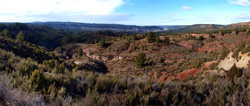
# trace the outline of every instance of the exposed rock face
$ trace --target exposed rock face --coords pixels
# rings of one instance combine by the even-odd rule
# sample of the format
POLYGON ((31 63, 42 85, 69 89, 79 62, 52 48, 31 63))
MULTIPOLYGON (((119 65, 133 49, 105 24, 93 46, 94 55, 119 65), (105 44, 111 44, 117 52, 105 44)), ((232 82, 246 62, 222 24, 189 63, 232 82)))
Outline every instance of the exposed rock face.
POLYGON ((246 68, 248 67, 248 63, 250 59, 250 55, 249 57, 248 54, 249 53, 243 54, 240 52, 239 51, 239 56, 237 56, 242 58, 238 61, 236 61, 238 60, 232 57, 233 53, 234 52, 230 52, 226 58, 219 63, 218 67, 221 68, 226 69, 224 70, 228 70, 234 65, 232 64, 237 64, 235 65, 239 68, 246 68))

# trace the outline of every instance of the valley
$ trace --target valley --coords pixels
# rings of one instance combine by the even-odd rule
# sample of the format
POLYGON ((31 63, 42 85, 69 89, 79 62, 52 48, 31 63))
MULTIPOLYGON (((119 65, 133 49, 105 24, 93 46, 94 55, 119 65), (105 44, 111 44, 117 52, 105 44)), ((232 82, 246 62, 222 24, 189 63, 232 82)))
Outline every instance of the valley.
POLYGON ((38 23, 30 25, 19 23, 0 24, 0 67, 1 71, 0 78, 0 105, 85 105, 89 106, 98 105, 185 105, 238 105, 240 104, 249 105, 249 85, 250 71, 249 66, 250 54, 250 28, 247 23, 232 24, 227 26, 217 25, 200 25, 184 26, 166 31, 156 31, 150 29, 137 32, 133 30, 130 32, 109 30, 104 28, 104 31, 89 31, 82 30, 64 29, 54 27, 69 23, 46 23, 51 25, 47 26, 42 23, 38 23))

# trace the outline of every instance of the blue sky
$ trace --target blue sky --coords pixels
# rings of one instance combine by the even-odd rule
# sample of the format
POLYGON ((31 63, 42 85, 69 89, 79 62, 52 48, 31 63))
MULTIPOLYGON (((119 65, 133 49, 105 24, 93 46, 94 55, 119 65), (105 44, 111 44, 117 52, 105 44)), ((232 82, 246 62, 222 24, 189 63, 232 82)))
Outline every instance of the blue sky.
POLYGON ((242 22, 250 22, 250 2, 247 0, 4 0, 0 5, 0 22, 15 22, 54 21, 74 22, 95 23, 109 23, 116 24, 139 25, 180 25, 203 24, 228 24, 242 22))

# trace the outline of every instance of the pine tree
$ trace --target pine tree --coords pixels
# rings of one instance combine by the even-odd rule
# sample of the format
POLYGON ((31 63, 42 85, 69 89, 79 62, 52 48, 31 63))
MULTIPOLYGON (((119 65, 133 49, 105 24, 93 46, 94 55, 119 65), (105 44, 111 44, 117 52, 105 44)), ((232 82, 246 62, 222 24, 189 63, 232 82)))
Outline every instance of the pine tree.
POLYGON ((16 37, 16 40, 21 43, 23 43, 25 35, 24 34, 21 30, 16 37))
POLYGON ((135 62, 136 62, 137 67, 142 68, 145 64, 146 60, 146 56, 145 53, 139 53, 137 57, 136 58, 135 62))
POLYGON ((226 75, 228 79, 233 80, 235 76, 236 77, 240 77, 242 75, 242 71, 238 68, 237 68, 235 64, 234 64, 226 74, 226 75))
POLYGON ((204 41, 204 37, 203 36, 199 36, 198 40, 202 41, 203 39, 204 41))
POLYGON ((168 39, 170 38, 166 37, 164 39, 164 43, 165 45, 169 45, 170 40, 168 39))
POLYGON ((103 37, 99 43, 100 47, 104 48, 106 46, 105 39, 103 37))
POLYGON ((150 31, 147 36, 147 39, 149 43, 152 42, 154 42, 156 37, 154 36, 156 36, 154 32, 150 31))
POLYGON ((81 57, 82 57, 83 53, 82 49, 80 47, 78 51, 78 56, 81 57))

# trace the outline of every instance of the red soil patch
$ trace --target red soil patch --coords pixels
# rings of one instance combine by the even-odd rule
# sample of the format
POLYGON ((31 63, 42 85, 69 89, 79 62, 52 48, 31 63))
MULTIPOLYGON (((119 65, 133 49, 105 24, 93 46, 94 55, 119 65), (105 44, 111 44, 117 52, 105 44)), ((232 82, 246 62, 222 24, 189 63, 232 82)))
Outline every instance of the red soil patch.
POLYGON ((197 74, 195 73, 197 73, 201 70, 194 68, 187 71, 183 72, 177 74, 175 78, 180 80, 184 80, 185 78, 190 76, 193 75, 193 76, 197 74))
POLYGON ((166 81, 169 81, 175 78, 174 76, 169 76, 166 81))
POLYGON ((193 68, 187 71, 182 72, 177 74, 173 76, 169 76, 166 81, 167 81, 171 80, 175 78, 180 80, 184 80, 186 77, 190 77, 191 75, 194 76, 200 71, 204 68, 209 68, 211 64, 212 64, 216 61, 212 61, 204 63, 204 66, 201 67, 197 69, 198 68, 193 68))

